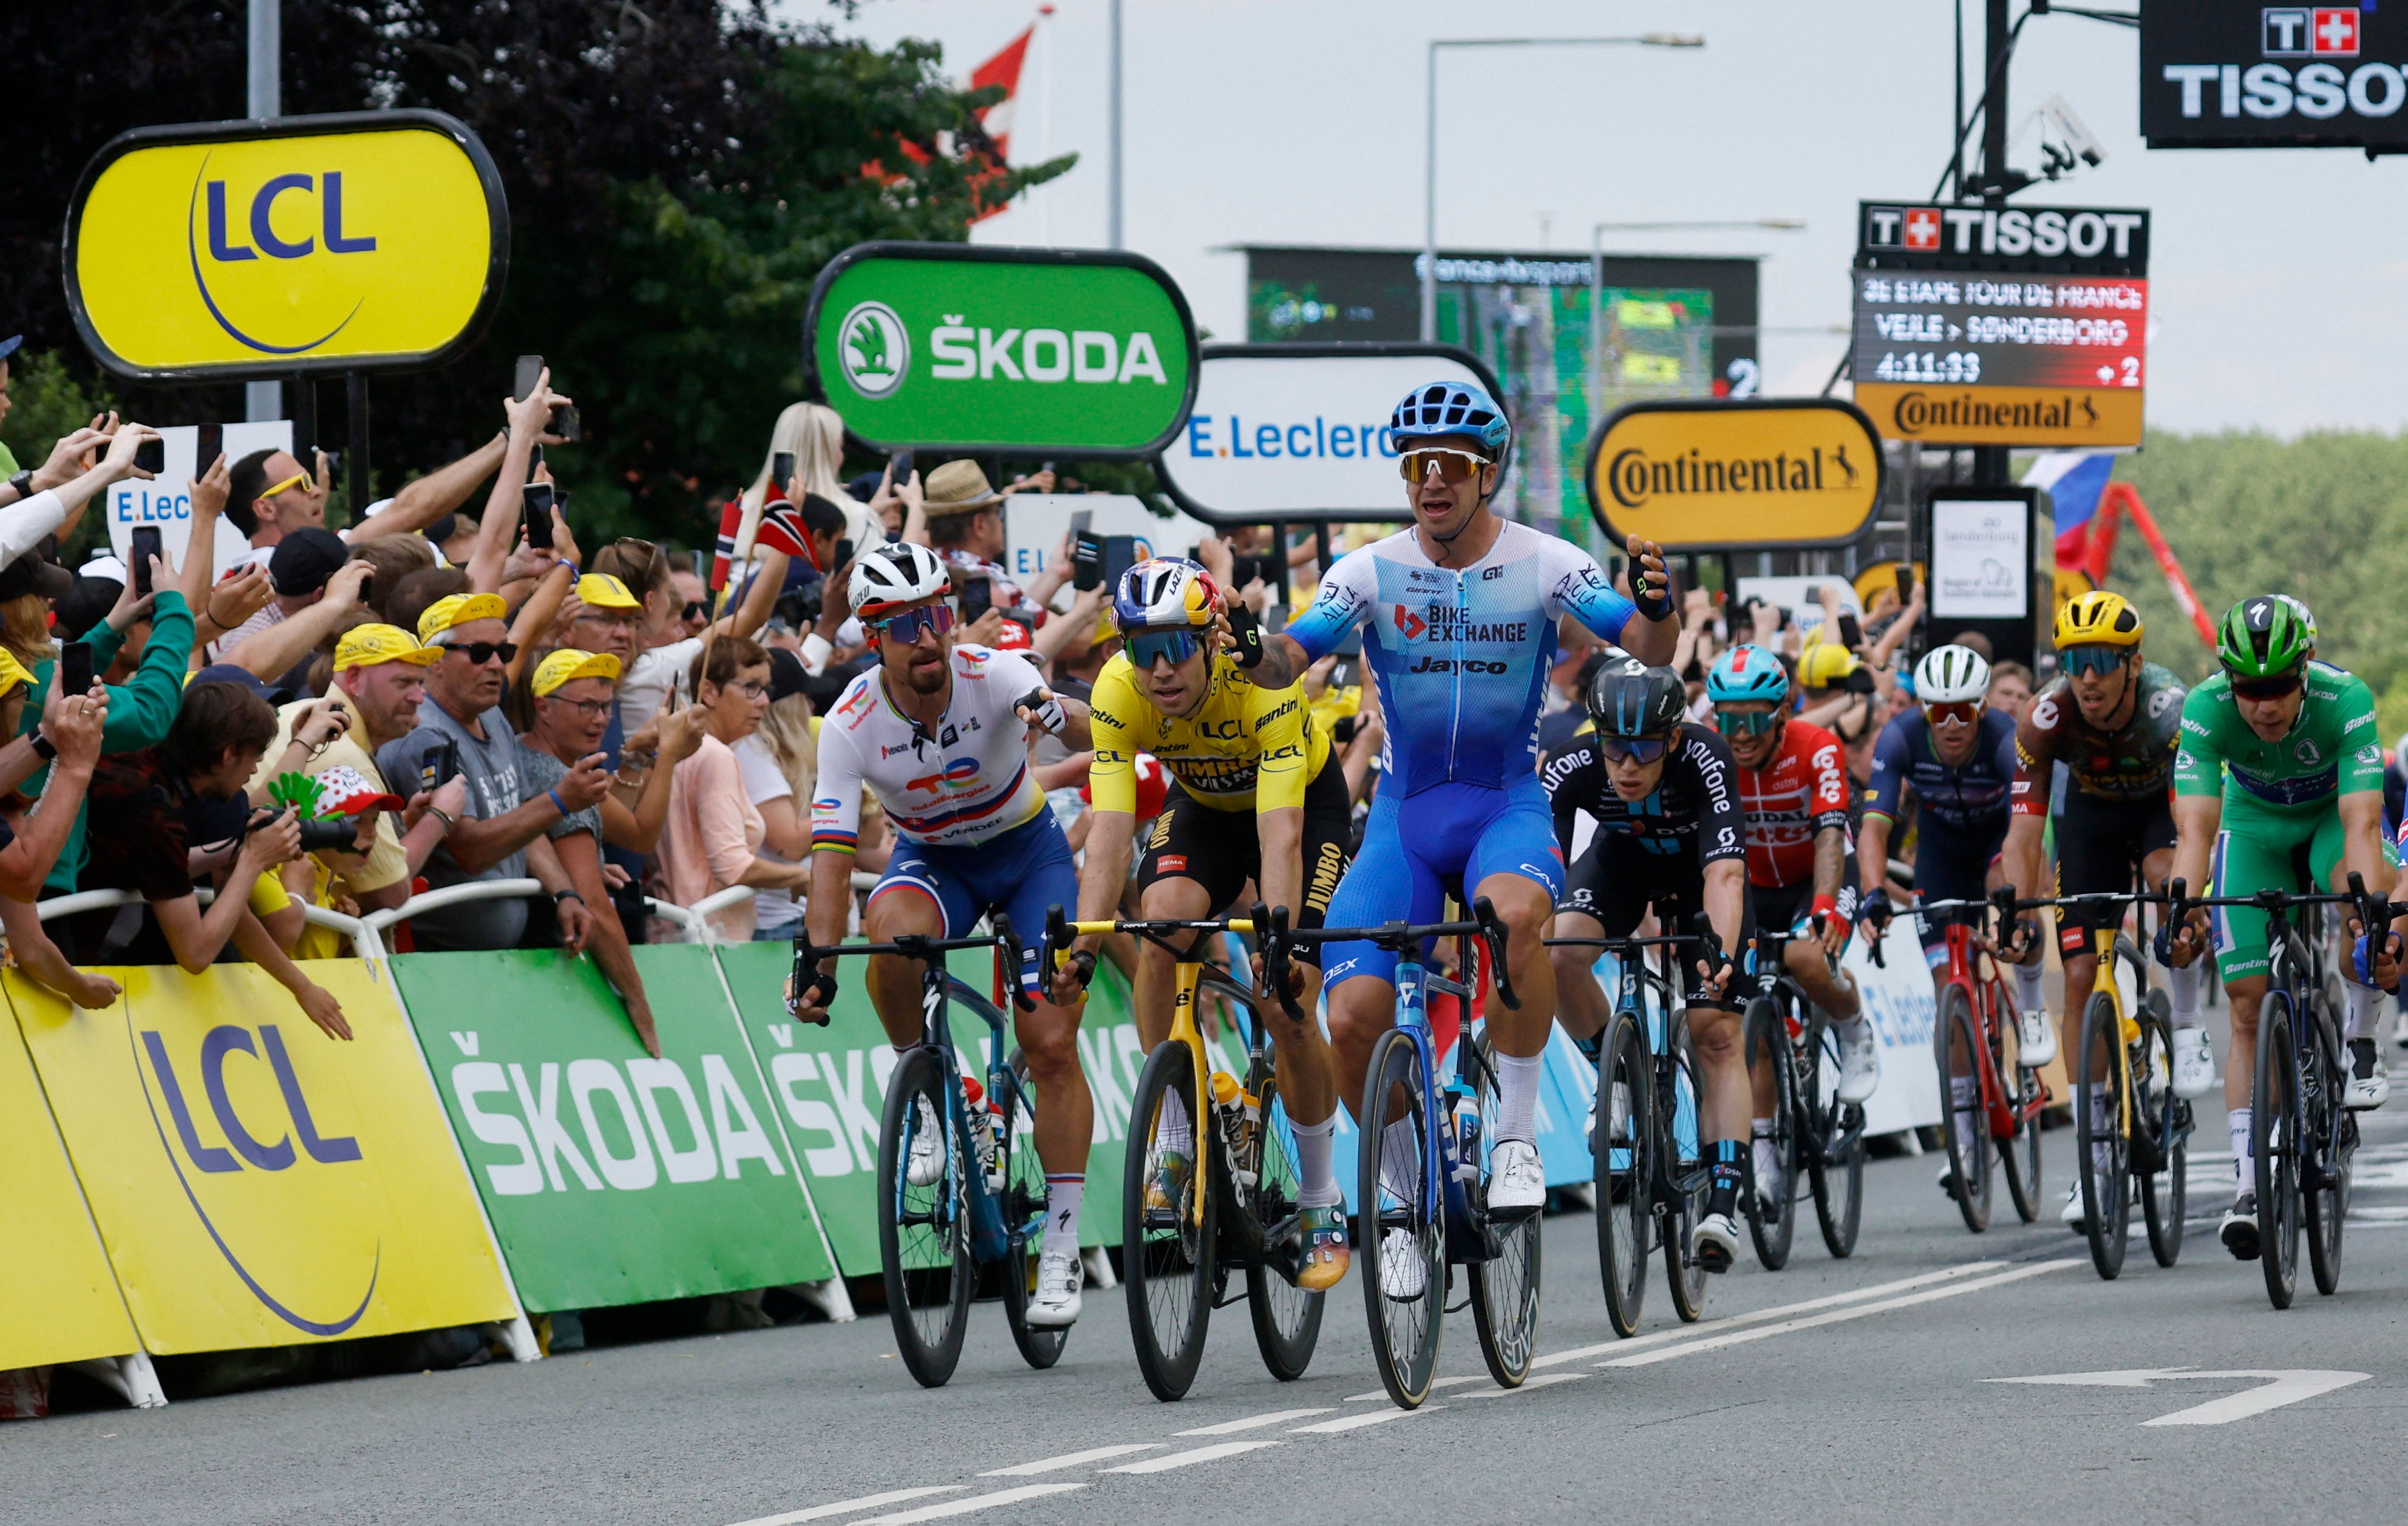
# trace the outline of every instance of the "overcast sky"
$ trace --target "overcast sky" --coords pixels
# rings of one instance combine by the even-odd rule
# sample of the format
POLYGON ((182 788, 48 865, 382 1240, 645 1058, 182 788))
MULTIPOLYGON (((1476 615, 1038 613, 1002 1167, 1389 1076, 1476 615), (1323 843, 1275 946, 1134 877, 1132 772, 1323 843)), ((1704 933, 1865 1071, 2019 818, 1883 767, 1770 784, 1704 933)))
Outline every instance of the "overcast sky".
MULTIPOLYGON (((1423 224, 1425 56, 1430 37, 1579 36, 1664 30, 1703 34, 1705 49, 1595 48, 1452 52, 1440 59, 1438 229, 1441 246, 1585 252, 1593 223, 1804 217, 1808 230, 1609 235, 1610 250, 1761 254, 1767 327, 1762 345, 1768 393, 1816 392, 1844 349, 1847 296, 1856 201, 1927 197, 1948 156, 1952 95, 1952 0, 1640 0, 1602 4, 1553 0, 1125 0, 1125 242, 1168 267, 1216 338, 1244 337, 1244 259, 1216 250, 1243 242, 1418 247, 1423 224)), ((2408 158, 2372 163, 2351 151, 2145 151, 2137 133, 2137 33, 2060 14, 2027 25, 2013 71, 2010 118, 2024 131, 2011 163, 2036 167, 2038 137, 2024 122, 2049 94, 2063 94, 2108 151, 2103 166, 2020 196, 2029 203, 2145 207, 2154 213, 2149 421, 2172 429, 2400 427, 2407 421, 2408 158)), ((1058 0, 1032 51, 1010 149, 1015 162, 1077 151, 1078 167, 976 231, 980 242, 1097 245, 1106 242, 1108 0, 1058 0)), ((937 39, 960 77, 1035 16, 1034 0, 866 0, 842 30, 882 45, 906 36, 937 39)), ((829 12, 810 0, 784 0, 785 15, 817 21, 829 12)), ((1977 54, 1981 0, 1964 0, 1977 54)))

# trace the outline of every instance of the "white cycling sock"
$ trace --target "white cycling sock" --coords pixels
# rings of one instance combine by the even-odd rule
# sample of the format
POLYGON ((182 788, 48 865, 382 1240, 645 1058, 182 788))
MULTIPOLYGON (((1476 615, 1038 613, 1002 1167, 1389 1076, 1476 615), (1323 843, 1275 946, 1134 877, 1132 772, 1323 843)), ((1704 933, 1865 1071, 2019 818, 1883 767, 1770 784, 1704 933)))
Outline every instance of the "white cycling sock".
POLYGON ((1535 1113, 1540 1077, 1543 1068, 1543 1056, 1515 1057, 1499 1053, 1492 1055, 1498 1079, 1498 1116, 1493 1129, 1496 1141, 1516 1140, 1526 1144, 1535 1144, 1535 1113))
POLYGON ((1047 1216, 1041 1249, 1042 1254, 1067 1253, 1075 1258, 1080 1250, 1079 1229, 1084 1182, 1083 1174, 1049 1174, 1047 1178, 1047 1216))
POLYGON ((1335 1115, 1314 1125, 1289 1121, 1296 1143, 1299 1178, 1299 1206, 1307 1208, 1332 1206, 1344 1201, 1334 1176, 1331 1159, 1335 1115))
POLYGON ((2347 1006, 2347 1038, 2352 1039, 2372 1039, 2376 1036, 2378 1022, 2378 1009, 2381 994, 2375 987, 2361 985, 2353 980, 2344 979, 2347 1006))
POLYGON ((2187 966, 2175 966, 2169 971, 2172 1011, 2177 1026, 2190 1027, 2197 1026, 2195 1022, 2186 1023, 2181 1020, 2186 1017, 2196 1018, 2200 1009, 2200 1001, 2207 961, 2200 959, 2187 966))
POLYGON ((2093 1083, 2082 1088, 2086 1092, 2094 1140, 2092 1160, 2094 1170, 2101 1169, 2107 1164, 2107 1146, 2104 1136, 2115 1127, 2114 1110, 2109 1089, 2104 1084, 2093 1083))
POLYGON ((2252 1109, 2247 1107, 2228 1110, 2229 1135, 2235 1164, 2237 1183, 2243 1191, 2251 1189, 2254 1180, 2251 1150, 2252 1109))
POLYGON ((1978 1116, 1979 1081, 1977 1076, 1969 1074, 1950 1077, 1951 1120, 1956 1134, 1960 1156, 1970 1157, 1975 1153, 1978 1135, 1975 1130, 1975 1120, 1978 1116))
POLYGON ((1412 1118, 1401 1118, 1383 1128, 1381 1138, 1381 1173, 1383 1189, 1400 1199, 1411 1200, 1418 1193, 1422 1162, 1420 1140, 1412 1118))
POLYGON ((1184 1093, 1175 1087, 1165 1090, 1156 1127, 1156 1140, 1159 1149, 1193 1159, 1196 1155, 1192 1119, 1186 1107, 1184 1093))
POLYGON ((2014 967, 2016 983, 2016 999, 2019 1011, 2028 1015, 2041 1013, 2044 1006, 2043 976, 2045 972, 2043 964, 2037 962, 2028 965, 2019 964, 2014 967))
POLYGON ((1773 1119, 1758 1117, 1752 1120, 1751 1132, 1755 1172, 1759 1182, 1770 1184, 1778 1174, 1780 1163, 1775 1143, 1772 1137, 1773 1119))

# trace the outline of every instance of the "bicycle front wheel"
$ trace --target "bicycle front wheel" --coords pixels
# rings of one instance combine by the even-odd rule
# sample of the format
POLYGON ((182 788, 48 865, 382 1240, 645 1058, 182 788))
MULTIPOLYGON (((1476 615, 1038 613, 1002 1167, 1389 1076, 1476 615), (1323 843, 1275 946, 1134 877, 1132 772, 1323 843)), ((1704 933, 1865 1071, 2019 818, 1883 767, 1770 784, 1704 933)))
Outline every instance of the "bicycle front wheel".
POLYGON ((1702 1317, 1707 1273, 1701 1260, 1692 1252, 1691 1240, 1696 1224, 1703 1217, 1709 1190, 1709 1173, 1704 1157, 1700 1106, 1702 1093, 1685 1009, 1675 1008, 1670 1016, 1667 1046, 1670 1061, 1664 1092, 1658 1096, 1657 1126, 1670 1178, 1663 1229, 1665 1267, 1675 1311, 1685 1323, 1702 1317))
POLYGON ((1942 990, 1939 1012, 1936 1055, 1943 1110, 1943 1128, 1953 1179, 1953 1191, 1967 1227, 1975 1233, 1985 1231, 1989 1224, 1993 1179, 1990 1167, 1990 1127, 1980 1093, 1979 1034, 1969 992, 1953 984, 1942 990))
MULTIPOLYGON (((1258 1348, 1268 1372, 1282 1382, 1301 1377, 1314 1352, 1326 1295, 1299 1288, 1268 1263, 1268 1256, 1256 1256, 1246 1268, 1248 1301, 1258 1348)), ((1235 1195, 1264 1237, 1297 1215, 1300 1176, 1291 1124, 1274 1075, 1267 1070, 1254 1078, 1254 1089, 1261 1101, 1260 1173, 1251 1190, 1240 1185, 1235 1195)))
POLYGON ((1798 1102, 1793 1051, 1784 1015, 1770 999, 1759 998, 1748 1005, 1743 1020, 1745 1053, 1751 1079, 1759 1094, 1769 1088, 1772 1096, 1770 1120, 1773 1167, 1768 1179, 1757 1176, 1763 1152, 1750 1147, 1751 1189, 1744 1194, 1751 1234, 1760 1263, 1768 1270, 1782 1270, 1789 1257, 1796 1229, 1795 1194, 1801 1109, 1798 1102))
POLYGON ((1126 1305, 1140 1370, 1154 1395, 1167 1403, 1182 1398, 1192 1383, 1203 1350, 1213 1298, 1216 1248, 1215 1203, 1209 1183, 1212 1119, 1198 1096, 1192 1050, 1175 1039, 1156 1046, 1147 1062, 1132 1099, 1124 1174, 1124 1269, 1126 1305))
POLYGON ((2016 1119, 2013 1134, 1998 1143, 2002 1174, 2018 1216, 2025 1223, 2036 1222, 2041 1211, 2041 1109, 2033 1103, 2043 1087, 2037 1071, 2021 1066, 2019 1054, 2012 1060, 2007 1051, 2007 1039, 2017 1024, 2002 1015, 2006 1001, 2002 985, 1993 984, 1992 1019, 1988 1026, 1990 1060, 2016 1119))
MULTIPOLYGON (((1541 1213, 1501 1225, 1484 1225, 1489 1259, 1472 1263, 1469 1270, 1475 1325, 1484 1359, 1494 1380, 1503 1389, 1518 1388, 1526 1376, 1535 1349, 1541 1288, 1541 1213)), ((1474 1041, 1479 1116, 1485 1121, 1499 1116, 1496 1075, 1487 1041, 1484 1034, 1474 1041)), ((1485 1203, 1488 1172, 1484 1147, 1477 1166, 1481 1202, 1485 1203)))
POLYGON ((2135 1124, 2149 1133, 2152 1169, 2137 1174, 2151 1250, 2159 1266, 2172 1268, 2179 1259, 2184 1236, 2186 1203, 2187 1137, 2190 1127, 2190 1105, 2175 1094, 2171 1082, 2172 1040, 2167 1000, 2161 991, 2151 990, 2143 1000, 2144 1066, 2135 1073, 2135 1124))
POLYGON ((2310 1007, 2300 1024, 2301 1068, 2302 1211, 2313 1280, 2320 1296, 2335 1293, 2339 1284, 2344 1222, 2349 1188, 2350 1154, 2344 1136, 2356 1127, 2351 1116, 2340 1105, 2347 1064, 2328 1008, 2310 1007))
POLYGON ((940 1051, 924 1045, 908 1051, 888 1080, 877 1170, 883 1287, 900 1356, 908 1371, 923 1387, 940 1387, 951 1378, 961 1350, 976 1273, 968 1241, 967 1156, 956 1119, 960 1086, 940 1051), (934 1179, 914 1183, 914 1155, 921 1160, 917 1174, 934 1179))
POLYGON ((1026 1321, 1026 1308, 1035 1289, 1047 1200, 1046 1173, 1034 1147, 1035 1094, 1025 1057, 1015 1049, 1009 1061, 1014 1090, 1007 1139, 998 1142, 1009 1162, 1001 1207, 1009 1247, 1004 1268, 1003 1300, 1008 1322, 1017 1349, 1031 1367, 1044 1371, 1056 1363, 1066 1345, 1068 1329, 1036 1327, 1026 1321))
POLYGON ((2095 1268, 2102 1279, 2114 1280, 2121 1272, 2128 1237, 2130 1204, 2128 1191, 2128 1143, 2125 1130, 2129 1100, 2123 1083, 2121 1018, 2112 997, 2096 991, 2086 1004, 2076 1063, 2079 1081, 2074 1110, 2077 1133, 2078 1172, 2085 1211, 2086 1234, 2095 1268))
POLYGON ((2278 1309, 2289 1308, 2295 1295, 2298 1250, 2300 1233, 2300 1113, 2299 1052, 2289 993, 2278 988, 2269 990, 2260 1006, 2252 1103, 2251 1138, 2259 1233, 2259 1260, 2271 1303, 2278 1309))
POLYGON ((1831 1257, 1845 1260, 1852 1255, 1860 1225, 1865 1149, 1862 1109, 1858 1104, 1840 1102, 1836 1095, 1840 1069, 1836 1039, 1828 1021, 1817 1018, 1797 1073, 1800 1105, 1800 1151, 1807 1164, 1821 1234, 1831 1257))
POLYGON ((1653 1229, 1653 1192, 1656 1152, 1652 1103, 1654 1084, 1642 1017, 1625 1009, 1610 1016, 1600 1046, 1591 1144, 1595 1165, 1596 1216, 1601 1275, 1610 1318, 1620 1337, 1635 1334, 1642 1309, 1653 1229))
POLYGON ((1392 1029, 1376 1042, 1367 1072, 1358 1157, 1358 1243, 1370 1339, 1383 1386, 1398 1407, 1415 1409, 1427 1398, 1433 1382, 1441 1330, 1446 1274, 1443 1225, 1422 1177, 1440 1116, 1411 1036, 1392 1029))

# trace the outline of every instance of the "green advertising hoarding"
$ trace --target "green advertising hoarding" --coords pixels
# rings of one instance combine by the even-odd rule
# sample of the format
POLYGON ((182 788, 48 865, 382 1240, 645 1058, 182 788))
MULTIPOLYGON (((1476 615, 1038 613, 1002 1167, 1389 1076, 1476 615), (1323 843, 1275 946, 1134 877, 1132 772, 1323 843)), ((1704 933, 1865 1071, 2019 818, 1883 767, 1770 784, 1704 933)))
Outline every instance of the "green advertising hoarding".
POLYGON ((1065 456, 1139 457, 1156 453, 1182 428, 1197 385, 1197 334, 1185 298, 1168 274, 1151 261, 1126 252, 873 241, 850 248, 829 262, 815 285, 804 327, 805 365, 852 433, 873 448, 925 447, 1065 456))

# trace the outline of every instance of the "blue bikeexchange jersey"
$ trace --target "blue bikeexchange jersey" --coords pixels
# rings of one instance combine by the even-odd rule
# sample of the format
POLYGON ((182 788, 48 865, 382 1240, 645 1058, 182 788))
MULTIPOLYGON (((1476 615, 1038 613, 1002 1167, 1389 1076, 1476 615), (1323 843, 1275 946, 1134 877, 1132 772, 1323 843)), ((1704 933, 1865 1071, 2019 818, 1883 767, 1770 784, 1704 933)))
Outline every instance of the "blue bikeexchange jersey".
POLYGON ((1971 757, 1959 768, 1942 763, 1936 754, 1926 717, 1918 709, 1890 720, 1875 745, 1870 810, 1895 820, 1901 814, 1901 787, 1912 787, 1924 821, 1958 833, 2002 832, 2008 822, 2012 788, 2017 767, 2014 720, 2003 711, 1985 710, 1971 757))
POLYGON ((1330 568, 1313 602, 1286 629, 1315 661, 1328 654, 1358 621, 1366 626, 1365 658, 1376 677, 1385 721, 1383 787, 1410 795, 1456 780, 1494 788, 1535 771, 1537 719, 1557 647, 1556 621, 1567 612, 1599 638, 1617 644, 1637 612, 1586 552, 1520 524, 1503 521, 1491 551, 1471 568, 1450 570, 1430 561, 1412 528, 1350 553, 1330 568))

